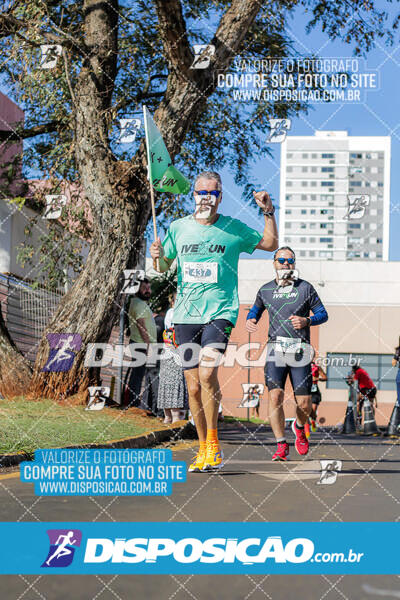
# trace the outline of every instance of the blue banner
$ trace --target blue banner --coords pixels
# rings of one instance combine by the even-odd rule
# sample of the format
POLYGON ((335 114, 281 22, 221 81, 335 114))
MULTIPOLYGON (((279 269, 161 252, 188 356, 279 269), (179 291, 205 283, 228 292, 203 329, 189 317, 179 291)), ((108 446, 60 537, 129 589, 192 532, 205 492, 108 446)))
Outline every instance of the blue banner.
POLYGON ((398 554, 398 541, 400 533, 400 523, 296 523, 268 523, 260 522, 238 523, 164 523, 27 523, 0 523, 0 535, 3 542, 0 551, 0 574, 223 574, 395 574, 399 573, 398 554))

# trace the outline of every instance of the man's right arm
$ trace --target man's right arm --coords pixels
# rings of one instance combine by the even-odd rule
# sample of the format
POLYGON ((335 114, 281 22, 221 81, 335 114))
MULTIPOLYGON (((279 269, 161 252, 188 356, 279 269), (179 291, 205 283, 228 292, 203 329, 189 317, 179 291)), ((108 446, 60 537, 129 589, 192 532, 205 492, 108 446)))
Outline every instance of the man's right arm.
POLYGON ((177 253, 175 242, 175 232, 174 223, 172 223, 162 244, 159 237, 150 245, 150 253, 153 259, 153 265, 155 269, 160 272, 164 272, 168 270, 176 257, 177 253))

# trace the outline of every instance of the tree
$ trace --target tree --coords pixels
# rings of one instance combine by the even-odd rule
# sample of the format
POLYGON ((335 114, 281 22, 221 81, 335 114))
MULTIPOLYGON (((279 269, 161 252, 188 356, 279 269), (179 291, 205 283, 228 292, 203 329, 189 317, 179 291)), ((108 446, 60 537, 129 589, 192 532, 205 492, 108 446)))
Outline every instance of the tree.
MULTIPOLYGON (((248 168, 252 157, 268 151, 265 141, 260 139, 260 131, 271 117, 286 117, 308 109, 304 103, 288 104, 261 101, 252 107, 237 106, 217 85, 217 73, 227 71, 234 57, 241 53, 256 57, 294 55, 293 43, 286 33, 285 24, 297 5, 304 5, 312 14, 311 27, 321 23, 331 38, 339 36, 355 45, 358 52, 369 49, 377 37, 385 37, 388 43, 393 41, 392 33, 385 26, 385 12, 376 10, 370 0, 340 0, 336 2, 309 0, 200 0, 106 1, 9 0, 0 18, 0 44, 8 59, 3 67, 3 77, 26 113, 26 124, 17 127, 14 136, 32 141, 26 153, 31 165, 47 176, 71 181, 82 190, 89 204, 92 217, 91 243, 88 258, 73 286, 63 299, 46 332, 80 333, 83 343, 68 373, 45 373, 41 371, 49 353, 46 335, 41 339, 30 390, 36 395, 59 397, 81 391, 96 380, 97 372, 83 366, 87 343, 107 341, 120 309, 118 300, 122 284, 122 270, 135 267, 141 240, 145 234, 150 212, 144 141, 134 147, 133 155, 121 150, 115 142, 116 119, 138 113, 144 101, 155 115, 155 119, 171 155, 188 175, 205 166, 216 168, 229 162, 235 170, 235 179, 249 193, 248 168), (62 48, 55 69, 37 69, 40 44, 56 44, 62 48), (194 69, 192 43, 211 43, 215 49, 207 69, 194 69)), ((174 200, 161 195, 156 202, 160 218, 168 219, 173 211, 174 200)), ((0 355, 0 360, 8 361, 7 354, 0 355)))

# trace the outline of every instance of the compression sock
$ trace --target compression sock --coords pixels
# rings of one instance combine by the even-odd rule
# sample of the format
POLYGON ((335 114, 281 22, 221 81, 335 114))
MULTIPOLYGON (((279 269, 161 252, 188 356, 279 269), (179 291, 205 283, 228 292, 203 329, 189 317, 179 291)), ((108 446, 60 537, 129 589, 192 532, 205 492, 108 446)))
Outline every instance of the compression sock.
POLYGON ((207 441, 205 440, 199 442, 199 452, 202 453, 206 452, 207 445, 207 441))
POLYGON ((213 442, 217 444, 219 443, 218 438, 218 430, 216 429, 208 429, 207 434, 207 442, 213 442))

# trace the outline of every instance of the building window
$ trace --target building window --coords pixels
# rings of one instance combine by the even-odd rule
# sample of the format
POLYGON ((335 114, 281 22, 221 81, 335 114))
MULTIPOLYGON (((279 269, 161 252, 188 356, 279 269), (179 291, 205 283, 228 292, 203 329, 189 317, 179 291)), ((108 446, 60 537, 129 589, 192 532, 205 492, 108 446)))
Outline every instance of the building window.
POLYGON ((308 154, 307 153, 303 153, 302 156, 303 159, 307 159, 308 158, 308 154))
POLYGON ((305 223, 301 223, 300 228, 302 229, 306 229, 306 224, 305 223))
POLYGON ((287 158, 291 158, 289 159, 293 158, 293 154, 292 153, 288 153, 287 156, 287 158))
POLYGON ((334 171, 334 167, 322 167, 321 170, 321 172, 326 172, 333 173, 334 171))
POLYGON ((361 224, 349 224, 349 228, 352 229, 361 229, 361 224))
POLYGON ((315 201, 316 199, 316 195, 314 194, 311 195, 311 200, 315 201))
POLYGON ((315 237, 310 237, 309 239, 310 243, 315 243, 316 239, 315 237))
POLYGON ((300 239, 300 243, 306 243, 306 238, 305 237, 301 237, 300 239))
POLYGON ((308 184, 308 182, 306 181, 302 181, 301 184, 302 187, 306 187, 308 184))
POLYGON ((287 222, 286 225, 286 229, 287 229, 291 228, 291 224, 292 226, 291 222, 287 222))
POLYGON ((317 167, 311 167, 311 171, 312 173, 316 173, 317 171, 317 167))
MULTIPOLYGON (((366 370, 374 382, 378 390, 393 390, 396 386, 396 381, 397 368, 391 366, 392 354, 374 354, 352 353, 352 357, 360 361, 360 366, 366 370)), ((347 389, 346 378, 350 369, 349 362, 350 354, 346 353, 335 353, 328 352, 327 356, 329 360, 327 368, 327 388, 340 389, 347 389)))
POLYGON ((329 237, 321 237, 319 238, 320 242, 325 243, 331 243, 333 242, 333 238, 329 237))
POLYGON ((322 181, 321 184, 322 187, 326 187, 334 185, 332 181, 322 181))
POLYGON ((303 165, 302 170, 303 173, 308 171, 308 167, 304 167, 303 165))
POLYGON ((310 251, 309 254, 310 257, 315 257, 315 251, 310 251))
POLYGON ((303 200, 307 200, 307 195, 303 194, 302 193, 301 198, 302 202, 303 200))
POLYGON ((360 153, 351 153, 350 156, 351 158, 355 158, 360 159, 362 158, 362 154, 360 153))
POLYGON ((293 186, 292 185, 292 181, 287 181, 287 187, 293 186))
POLYGON ((287 168, 287 172, 292 172, 293 171, 293 167, 289 166, 287 168))
POLYGON ((320 156, 323 158, 334 158, 334 154, 330 153, 324 153, 320 156))
POLYGON ((317 154, 313 153, 311 155, 312 160, 313 159, 317 159, 317 154))
POLYGON ((316 210, 315 209, 311 209, 310 212, 311 215, 315 215, 316 214, 316 210))
POLYGON ((300 257, 304 257, 306 256, 306 252, 302 250, 300 252, 300 257))
POLYGON ((307 210, 306 209, 302 209, 301 212, 302 215, 306 215, 307 214, 307 210))
POLYGON ((285 212, 285 214, 292 214, 292 210, 290 209, 286 209, 285 212))

